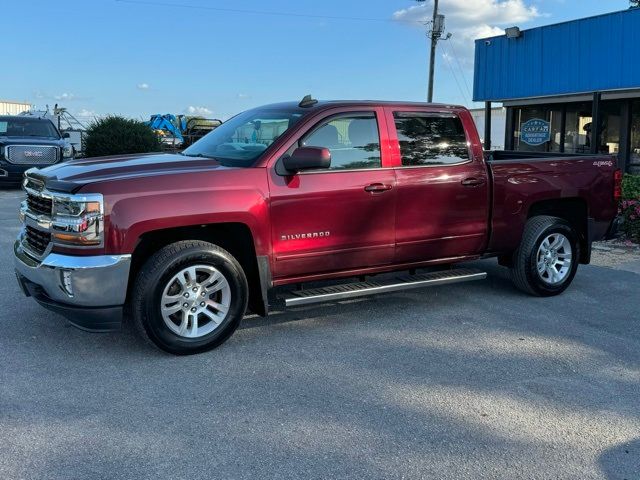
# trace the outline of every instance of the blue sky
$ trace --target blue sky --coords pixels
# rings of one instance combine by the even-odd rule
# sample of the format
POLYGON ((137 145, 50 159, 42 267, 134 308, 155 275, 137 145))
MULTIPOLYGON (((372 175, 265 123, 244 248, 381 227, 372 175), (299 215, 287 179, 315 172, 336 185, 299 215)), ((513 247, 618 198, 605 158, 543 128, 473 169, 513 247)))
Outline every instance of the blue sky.
MULTIPOLYGON (((331 0, 298 2, 283 0, 234 2, 219 0, 33 0, 2 3, 4 49, 0 100, 26 100, 41 107, 58 103, 75 113, 87 115, 111 113, 146 119, 150 114, 199 112, 222 119, 255 105, 300 98, 308 92, 321 99, 381 99, 424 100, 428 52, 425 29, 417 22, 429 14, 430 2, 422 5, 410 0, 331 0), (295 13, 303 16, 281 16, 247 12, 251 11, 295 13), (322 18, 335 16, 371 19, 366 20, 322 18), (246 10, 242 12, 220 11, 216 8, 246 10)), ((526 28, 628 8, 628 0, 440 0, 453 39, 440 45, 438 53, 435 100, 471 105, 473 38, 515 24, 526 28)))

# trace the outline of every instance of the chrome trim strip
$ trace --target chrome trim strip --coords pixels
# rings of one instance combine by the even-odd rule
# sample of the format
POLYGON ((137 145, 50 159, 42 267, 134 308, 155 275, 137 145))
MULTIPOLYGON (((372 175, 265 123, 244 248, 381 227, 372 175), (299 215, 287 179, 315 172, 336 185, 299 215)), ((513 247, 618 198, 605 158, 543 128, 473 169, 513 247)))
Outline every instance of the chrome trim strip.
POLYGON ((358 290, 323 294, 305 297, 289 297, 285 299, 285 306, 288 307, 305 305, 325 302, 345 299, 349 299, 372 295, 413 289, 430 286, 442 285, 486 279, 487 275, 486 271, 464 275, 459 275, 443 278, 438 278, 423 280, 412 282, 404 282, 365 288, 358 290))

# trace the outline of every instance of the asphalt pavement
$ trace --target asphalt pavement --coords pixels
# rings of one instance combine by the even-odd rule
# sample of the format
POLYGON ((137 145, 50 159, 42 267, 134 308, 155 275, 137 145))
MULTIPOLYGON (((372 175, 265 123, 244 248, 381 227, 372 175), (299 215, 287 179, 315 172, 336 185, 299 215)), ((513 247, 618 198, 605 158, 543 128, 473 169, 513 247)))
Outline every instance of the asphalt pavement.
POLYGON ((0 435, 0 479, 244 479, 413 478, 456 479, 640 479, 640 274, 594 266, 581 266, 572 287, 560 297, 542 299, 526 296, 513 288, 505 271, 492 260, 473 264, 489 273, 487 281, 426 289, 276 313, 268 319, 247 318, 233 337, 219 349, 199 356, 175 357, 159 352, 138 340, 128 326, 118 333, 92 334, 79 331, 21 294, 13 274, 12 244, 19 227, 17 213, 20 191, 0 191, 0 435))

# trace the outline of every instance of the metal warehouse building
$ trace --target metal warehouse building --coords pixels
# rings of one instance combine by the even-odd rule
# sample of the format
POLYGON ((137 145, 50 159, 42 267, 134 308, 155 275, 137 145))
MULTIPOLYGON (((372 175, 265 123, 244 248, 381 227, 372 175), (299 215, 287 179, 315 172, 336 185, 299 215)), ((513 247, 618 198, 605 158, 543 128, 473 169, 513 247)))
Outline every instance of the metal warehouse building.
POLYGON ((491 107, 491 102, 502 102, 507 109, 505 149, 534 151, 580 153, 609 153, 618 155, 620 167, 640 174, 640 8, 637 8, 568 22, 521 31, 517 28, 507 29, 507 35, 477 40, 475 52, 474 100, 487 102, 487 107, 491 107))
POLYGON ((31 110, 31 104, 24 102, 6 101, 0 100, 0 115, 17 115, 23 112, 31 110))

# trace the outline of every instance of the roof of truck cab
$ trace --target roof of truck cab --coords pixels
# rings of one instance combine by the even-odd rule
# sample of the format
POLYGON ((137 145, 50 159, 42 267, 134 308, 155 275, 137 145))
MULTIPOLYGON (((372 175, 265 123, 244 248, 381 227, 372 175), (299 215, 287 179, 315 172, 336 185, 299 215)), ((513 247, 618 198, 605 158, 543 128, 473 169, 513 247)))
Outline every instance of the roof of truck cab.
POLYGON ((27 120, 44 121, 51 122, 51 120, 49 119, 37 116, 25 115, 0 115, 0 120, 9 121, 27 120))
POLYGON ((320 100, 316 104, 306 107, 300 107, 298 102, 285 102, 266 105, 260 108, 298 110, 302 112, 324 109, 331 107, 359 107, 363 106, 368 107, 386 106, 401 107, 426 107, 446 109, 460 109, 465 107, 457 105, 421 102, 393 101, 359 100, 320 100))

